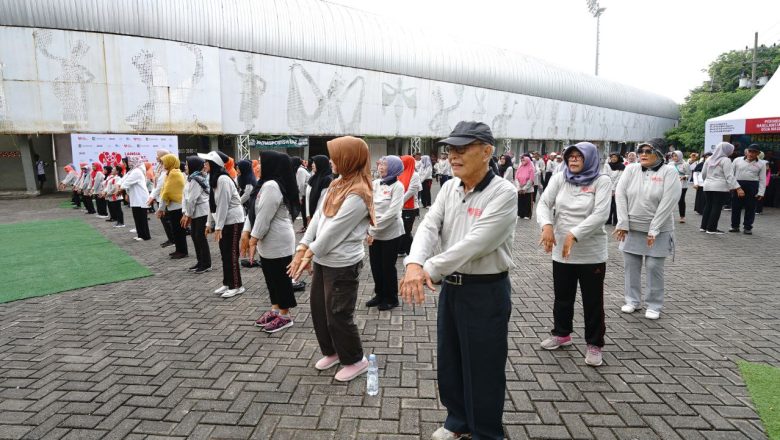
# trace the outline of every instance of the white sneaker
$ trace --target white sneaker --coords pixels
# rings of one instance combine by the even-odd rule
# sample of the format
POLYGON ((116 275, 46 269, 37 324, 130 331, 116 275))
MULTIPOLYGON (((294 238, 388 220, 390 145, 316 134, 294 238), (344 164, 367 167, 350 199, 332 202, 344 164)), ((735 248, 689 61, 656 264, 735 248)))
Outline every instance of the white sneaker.
POLYGON ((229 287, 224 285, 214 291, 214 294, 221 294, 229 290, 229 287))
POLYGON ((230 289, 222 293, 221 297, 224 298, 228 298, 241 294, 245 292, 245 288, 243 286, 235 289, 230 289))
POLYGON ((632 304, 626 304, 621 307, 621 312, 626 313, 634 313, 636 310, 641 309, 641 306, 636 306, 632 304))
POLYGON ((134 237, 133 239, 136 241, 143 241, 143 239, 139 237, 134 237))
POLYGON ((660 315, 660 312, 658 311, 648 309, 645 314, 645 319, 655 320, 659 319, 660 315))
POLYGON ((434 440, 464 440, 471 439, 471 434, 467 433, 455 433, 443 427, 440 427, 432 434, 431 439, 434 440))
POLYGON ((115 225, 112 227, 117 228, 122 228, 127 227, 123 224, 119 224, 121 225, 115 225))
POLYGON ((130 229, 129 232, 131 233, 135 233, 138 231, 134 228, 132 229, 130 229))

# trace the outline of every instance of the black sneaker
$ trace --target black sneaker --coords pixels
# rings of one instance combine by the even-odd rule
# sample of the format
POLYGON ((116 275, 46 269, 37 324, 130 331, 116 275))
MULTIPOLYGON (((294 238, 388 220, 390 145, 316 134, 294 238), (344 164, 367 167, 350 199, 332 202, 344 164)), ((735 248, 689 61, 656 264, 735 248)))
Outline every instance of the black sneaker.
POLYGON ((729 229, 729 232, 736 233, 740 232, 740 228, 738 227, 735 228, 733 227, 729 229))
POLYGON ((382 299, 376 296, 366 302, 366 307, 375 307, 380 305, 381 303, 382 305, 382 299))
POLYGON ((394 308, 398 307, 399 303, 395 302, 396 303, 383 303, 378 306, 378 310, 383 311, 390 310, 394 308))
POLYGON ((721 235, 725 234, 724 231, 718 230, 717 229, 714 231, 706 231, 707 234, 721 235))
POLYGON ((187 257, 188 255, 189 254, 176 252, 177 253, 173 253, 170 257, 172 259, 182 259, 187 257))
POLYGON ((170 241, 166 241, 162 243, 159 245, 163 248, 173 245, 174 245, 174 243, 170 241))
POLYGON ((210 267, 206 267, 208 268, 199 268, 194 271, 195 274, 200 274, 211 271, 213 269, 210 267))
POLYGON ((199 269, 199 264, 195 264, 195 265, 187 269, 188 271, 193 272, 194 272, 199 269))
POLYGON ((743 233, 746 235, 752 235, 752 230, 748 229, 745 229, 743 233))
POLYGON ((306 287, 306 282, 302 281, 300 281, 292 283, 292 288, 294 292, 297 291, 304 291, 306 287))

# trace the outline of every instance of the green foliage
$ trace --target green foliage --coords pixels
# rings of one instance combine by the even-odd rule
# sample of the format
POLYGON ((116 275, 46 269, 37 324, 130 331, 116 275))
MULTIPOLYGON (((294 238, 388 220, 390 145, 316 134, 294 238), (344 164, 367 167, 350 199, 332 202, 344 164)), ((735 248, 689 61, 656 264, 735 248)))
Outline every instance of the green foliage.
MULTIPOLYGON (((671 142, 685 151, 700 151, 704 143, 704 134, 705 124, 708 119, 734 111, 749 101, 760 89, 738 89, 739 78, 744 74, 749 77, 751 72, 752 51, 740 50, 733 50, 722 54, 710 64, 708 70, 711 80, 692 90, 680 108, 680 120, 678 126, 668 131, 665 136, 671 142)), ((760 46, 757 51, 757 78, 765 74, 771 77, 780 65, 780 46, 760 46)))
POLYGON ((681 146, 684 151, 700 151, 704 143, 704 131, 705 123, 708 119, 728 113, 737 109, 747 103, 759 90, 740 89, 732 92, 719 92, 713 93, 698 91, 690 94, 680 108, 680 124, 666 133, 666 138, 675 145, 681 146))
POLYGON ((767 433, 768 437, 772 440, 780 440, 780 369, 769 365, 739 361, 737 362, 741 373, 745 381, 752 400, 759 414, 767 433))

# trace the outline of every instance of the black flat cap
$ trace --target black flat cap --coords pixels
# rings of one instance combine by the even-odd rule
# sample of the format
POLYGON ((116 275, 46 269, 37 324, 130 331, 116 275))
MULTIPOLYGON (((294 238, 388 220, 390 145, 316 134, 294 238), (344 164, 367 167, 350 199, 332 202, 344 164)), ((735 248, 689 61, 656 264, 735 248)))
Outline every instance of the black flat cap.
POLYGON ((480 141, 487 144, 495 145, 495 140, 489 126, 481 122, 471 121, 460 121, 455 127, 448 137, 437 142, 437 145, 447 145, 462 146, 467 145, 476 141, 480 141))

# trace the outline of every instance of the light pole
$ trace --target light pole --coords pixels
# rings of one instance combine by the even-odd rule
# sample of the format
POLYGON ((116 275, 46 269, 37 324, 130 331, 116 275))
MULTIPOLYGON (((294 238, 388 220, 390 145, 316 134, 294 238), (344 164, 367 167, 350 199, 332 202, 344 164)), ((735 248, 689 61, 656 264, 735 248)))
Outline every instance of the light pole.
POLYGON ((587 3, 589 11, 597 20, 596 45, 595 73, 598 77, 599 63, 600 34, 600 17, 606 9, 599 6, 598 0, 587 0, 587 3))

